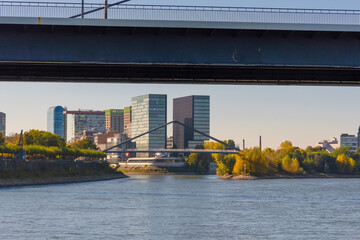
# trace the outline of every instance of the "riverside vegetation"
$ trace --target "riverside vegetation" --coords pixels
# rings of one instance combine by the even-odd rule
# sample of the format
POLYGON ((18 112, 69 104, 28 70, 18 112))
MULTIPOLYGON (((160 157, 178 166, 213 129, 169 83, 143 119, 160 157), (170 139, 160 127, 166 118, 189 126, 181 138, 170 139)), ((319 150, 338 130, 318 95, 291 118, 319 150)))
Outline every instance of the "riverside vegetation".
MULTIPOLYGON (((284 141, 277 150, 269 148, 262 150, 258 147, 248 148, 236 154, 231 154, 227 155, 221 154, 197 154, 193 153, 186 159, 190 167, 199 172, 203 172, 207 168, 209 161, 214 161, 218 164, 217 175, 228 175, 267 176, 277 175, 281 174, 288 175, 310 175, 329 174, 356 175, 360 175, 360 148, 354 153, 350 151, 350 147, 341 147, 330 153, 324 150, 320 147, 307 147, 305 150, 295 146, 289 141, 284 141)), ((203 145, 205 149, 226 149, 222 144, 213 142, 207 142, 203 145)), ((227 143, 235 146, 234 141, 230 140, 227 143)))
POLYGON ((33 130, 24 133, 23 144, 23 148, 17 144, 21 135, 17 134, 12 137, 4 138, 1 131, 0 135, 0 186, 25 185, 73 182, 92 181, 117 178, 125 175, 117 172, 106 163, 97 161, 107 156, 104 152, 98 151, 96 145, 86 139, 67 146, 64 140, 58 136, 49 132, 33 130), (20 160, 17 154, 21 154, 24 149, 26 152, 26 161, 20 160), (17 162, 21 161, 21 165, 15 164, 16 168, 7 166, 7 163, 17 162), (91 161, 79 162, 73 161, 79 158, 91 161))
MULTIPOLYGON (((57 135, 52 133, 43 131, 35 130, 31 130, 24 133, 24 143, 23 150, 26 150, 27 158, 32 159, 75 159, 80 157, 84 157, 88 159, 97 159, 106 157, 105 153, 95 150, 97 149, 96 145, 89 140, 85 139, 81 141, 74 143, 70 145, 67 145, 64 140, 57 135)), ((16 134, 12 137, 3 138, 1 131, 0 134, 0 158, 14 158, 14 155, 22 153, 22 148, 17 145, 20 135, 16 134)))

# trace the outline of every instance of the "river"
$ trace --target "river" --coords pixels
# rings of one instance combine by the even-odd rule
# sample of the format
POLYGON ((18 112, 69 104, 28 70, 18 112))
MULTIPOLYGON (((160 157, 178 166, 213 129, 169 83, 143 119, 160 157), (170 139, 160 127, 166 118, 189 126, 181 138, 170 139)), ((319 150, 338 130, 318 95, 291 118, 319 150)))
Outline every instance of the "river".
POLYGON ((0 189, 0 239, 174 239, 360 239, 360 179, 287 179, 244 181, 221 180, 214 176, 135 176, 130 178, 99 182, 6 188, 0 189))

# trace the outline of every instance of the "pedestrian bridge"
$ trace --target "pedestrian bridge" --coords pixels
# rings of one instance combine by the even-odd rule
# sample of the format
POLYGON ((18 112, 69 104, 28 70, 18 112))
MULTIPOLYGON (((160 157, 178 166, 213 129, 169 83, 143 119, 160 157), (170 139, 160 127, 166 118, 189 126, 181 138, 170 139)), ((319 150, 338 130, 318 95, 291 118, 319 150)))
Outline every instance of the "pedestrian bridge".
POLYGON ((237 154, 241 151, 237 150, 223 150, 203 149, 150 149, 146 150, 132 149, 121 149, 119 150, 112 150, 105 152, 108 153, 155 153, 202 153, 221 154, 237 154))
POLYGON ((5 81, 123 82, 138 83, 199 83, 222 84, 337 85, 360 85, 360 11, 347 10, 290 9, 230 7, 168 6, 118 4, 102 5, 98 4, 0 1, 0 80, 5 81))

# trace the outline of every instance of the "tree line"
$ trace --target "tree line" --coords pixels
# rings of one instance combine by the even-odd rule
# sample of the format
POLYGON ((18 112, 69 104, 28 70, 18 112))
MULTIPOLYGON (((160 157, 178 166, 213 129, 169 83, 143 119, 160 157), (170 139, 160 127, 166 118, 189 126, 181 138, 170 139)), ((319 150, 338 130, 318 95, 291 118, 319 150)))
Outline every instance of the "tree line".
MULTIPOLYGON (((204 172, 210 160, 215 161, 218 166, 217 171, 219 175, 233 174, 234 175, 250 175, 259 176, 281 174, 299 175, 308 174, 318 174, 322 173, 329 174, 360 174, 360 148, 355 153, 350 151, 350 147, 341 147, 330 153, 319 147, 307 147, 305 150, 295 146, 289 141, 284 141, 277 150, 269 148, 262 150, 258 147, 250 148, 245 149, 237 154, 230 154, 226 155, 222 154, 190 154, 186 160, 190 166, 198 172, 204 172)), ((223 144, 212 142, 204 142, 204 149, 226 149, 223 144)), ((232 139, 227 142, 233 144, 232 139)))
POLYGON ((97 159, 106 157, 105 153, 98 151, 96 145, 88 139, 84 139, 80 141, 70 144, 66 144, 65 140, 59 136, 45 131, 31 130, 23 134, 23 148, 18 145, 20 134, 16 134, 10 137, 4 137, 0 131, 0 157, 7 158, 13 158, 17 154, 21 154, 23 150, 26 151, 27 158, 36 159, 75 159, 81 157, 92 159, 97 159))

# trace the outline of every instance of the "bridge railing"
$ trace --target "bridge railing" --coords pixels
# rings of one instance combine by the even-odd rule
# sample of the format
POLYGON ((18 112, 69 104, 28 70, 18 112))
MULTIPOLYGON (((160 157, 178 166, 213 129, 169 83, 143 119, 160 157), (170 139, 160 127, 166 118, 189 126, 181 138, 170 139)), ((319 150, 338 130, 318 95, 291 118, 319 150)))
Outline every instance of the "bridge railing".
MULTIPOLYGON (((243 22, 266 23, 286 23, 309 24, 360 24, 360 10, 313 9, 274 8, 227 7, 201 6, 184 6, 162 5, 143 5, 121 4, 108 8, 108 19, 150 20, 173 21, 191 21, 214 22, 243 22)), ((0 1, 0 16, 5 17, 37 17, 60 18, 68 18, 80 14, 82 10, 82 3, 50 2, 34 2, 12 1, 0 1)), ((104 18, 104 9, 83 16, 86 18, 97 19, 104 18)), ((84 6, 84 12, 90 11, 95 9, 104 8, 103 4, 86 3, 84 6)))

